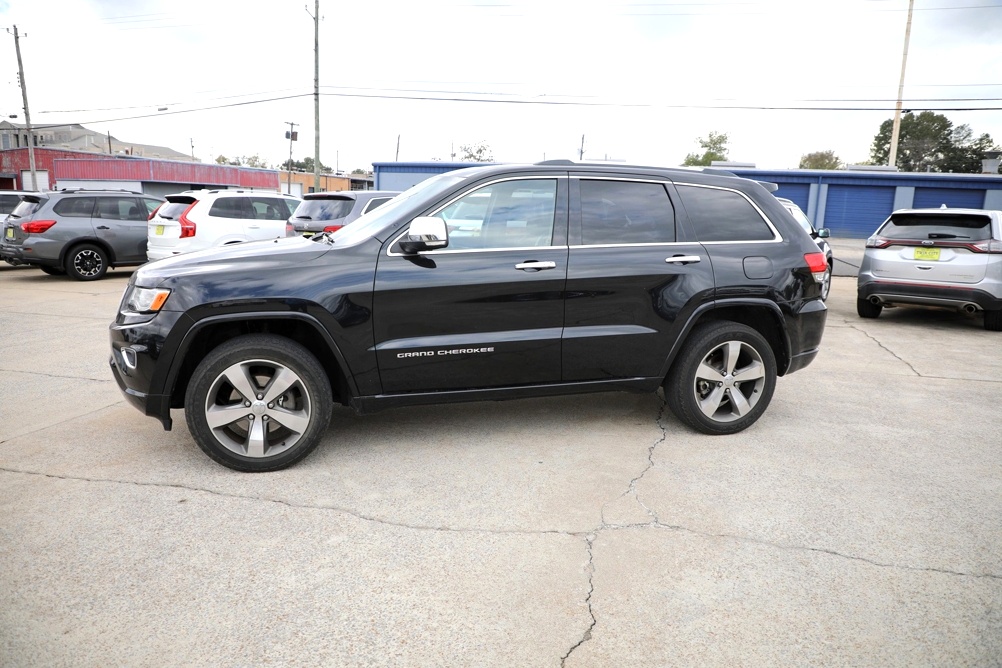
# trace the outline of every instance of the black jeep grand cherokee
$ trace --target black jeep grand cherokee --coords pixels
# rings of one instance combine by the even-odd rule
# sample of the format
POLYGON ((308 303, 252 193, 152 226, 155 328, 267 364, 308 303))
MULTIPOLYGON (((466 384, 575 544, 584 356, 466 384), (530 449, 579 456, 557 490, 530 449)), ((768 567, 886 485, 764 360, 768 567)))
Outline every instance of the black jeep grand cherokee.
POLYGON ((394 406, 618 390, 652 392, 663 386, 669 408, 686 425, 708 434, 736 433, 756 422, 770 402, 777 377, 805 367, 817 355, 827 313, 820 294, 827 262, 811 238, 762 184, 732 176, 677 169, 581 164, 553 161, 530 165, 465 168, 428 179, 340 231, 311 239, 290 238, 182 255, 142 266, 132 277, 111 330, 111 366, 122 391, 137 408, 171 428, 170 408, 184 408, 189 429, 201 448, 218 463, 242 471, 275 471, 301 460, 316 446, 328 426, 334 401, 363 413, 394 406))

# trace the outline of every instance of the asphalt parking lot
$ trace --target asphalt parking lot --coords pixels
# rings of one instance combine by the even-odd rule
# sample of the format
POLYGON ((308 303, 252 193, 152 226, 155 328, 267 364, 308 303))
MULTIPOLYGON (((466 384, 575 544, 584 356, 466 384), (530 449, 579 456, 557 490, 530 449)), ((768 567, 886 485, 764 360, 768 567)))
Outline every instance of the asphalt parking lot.
POLYGON ((659 395, 611 394, 402 409, 361 417, 337 408, 327 437, 315 453, 292 469, 264 475, 239 474, 212 463, 190 439, 179 410, 171 433, 124 402, 107 366, 107 329, 131 271, 113 271, 102 282, 80 283, 28 269, 0 268, 0 666, 606 666, 723 665, 1002 666, 1002 334, 984 331, 980 317, 938 311, 889 309, 876 321, 856 317, 854 276, 862 243, 834 241, 837 263, 823 352, 809 368, 780 380, 768 413, 748 431, 727 438, 689 432, 667 412, 659 395))

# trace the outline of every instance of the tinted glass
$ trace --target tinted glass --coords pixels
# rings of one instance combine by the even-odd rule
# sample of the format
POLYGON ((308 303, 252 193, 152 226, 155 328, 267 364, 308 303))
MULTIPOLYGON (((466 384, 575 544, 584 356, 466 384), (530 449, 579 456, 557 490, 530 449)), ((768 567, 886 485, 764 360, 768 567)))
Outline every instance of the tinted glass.
POLYGON ((11 218, 17 218, 29 216, 36 210, 40 203, 36 201, 25 199, 18 204, 10 214, 11 218))
POLYGON ((615 244, 663 243, 676 241, 674 208, 663 185, 654 183, 595 180, 582 180, 580 184, 581 206, 582 243, 586 245, 615 244))
POLYGON ((0 195, 0 214, 7 214, 14 210, 14 209, 20 201, 20 197, 17 195, 0 195))
POLYGON ((436 214, 445 219, 449 229, 449 250, 533 247, 550 245, 553 231, 557 183, 553 178, 506 181, 485 186, 469 193, 436 214))
POLYGON ((810 221, 799 207, 792 207, 788 205, 784 205, 785 207, 804 230, 811 234, 815 233, 815 229, 810 221))
POLYGON ((285 220, 289 218, 289 212, 286 206, 286 201, 280 198, 256 198, 251 199, 251 206, 254 212, 254 219, 273 220, 285 220))
POLYGON ((143 198, 143 202, 147 210, 147 218, 155 210, 161 205, 162 201, 147 198, 143 198))
POLYGON ((69 197, 61 200, 54 205, 53 211, 60 216, 73 217, 91 217, 94 209, 95 198, 91 197, 69 197))
POLYGON ((348 198, 338 198, 336 199, 312 199, 302 201, 296 209, 292 217, 295 219, 324 221, 342 218, 350 213, 355 200, 348 198))
POLYGON ((773 240, 775 236, 765 220, 746 198, 735 191, 705 187, 678 185, 677 189, 680 195, 687 214, 699 241, 746 241, 773 240))
POLYGON ((245 198, 231 197, 220 197, 212 205, 209 212, 210 216, 226 218, 253 218, 253 215, 248 208, 243 208, 246 203, 245 198))
POLYGON ((97 199, 97 209, 95 216, 105 219, 130 220, 145 220, 146 216, 135 198, 119 197, 102 197, 97 199))
POLYGON ((976 215, 924 214, 893 214, 890 219, 879 232, 880 236, 892 239, 939 239, 986 240, 991 238, 991 217, 976 215))
POLYGON ((363 213, 366 213, 378 207, 392 199, 391 197, 382 197, 380 198, 374 198, 369 201, 364 210, 363 213))
POLYGON ((158 216, 165 219, 174 220, 178 219, 187 209, 192 203, 178 202, 165 202, 158 212, 158 216))

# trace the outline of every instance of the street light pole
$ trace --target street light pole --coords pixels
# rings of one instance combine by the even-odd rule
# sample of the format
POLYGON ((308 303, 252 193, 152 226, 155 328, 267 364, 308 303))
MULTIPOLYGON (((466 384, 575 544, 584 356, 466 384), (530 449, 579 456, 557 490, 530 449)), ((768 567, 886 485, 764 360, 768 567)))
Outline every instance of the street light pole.
POLYGON ((27 138, 30 171, 32 184, 31 190, 38 190, 36 167, 34 149, 34 137, 30 117, 22 59, 19 44, 19 36, 16 24, 13 29, 18 66, 18 70, 26 122, 27 138))
POLYGON ((319 89, 319 0, 315 0, 315 11, 313 15, 315 31, 315 74, 314 85, 315 119, 315 143, 314 176, 314 192, 320 192, 320 112, 319 89))
POLYGON ((286 133, 290 140, 290 145, 289 160, 287 166, 288 171, 287 174, 287 194, 291 194, 291 178, 293 158, 293 143, 297 138, 297 134, 294 130, 294 127, 299 124, 291 122, 286 122, 286 124, 290 125, 290 130, 286 133))

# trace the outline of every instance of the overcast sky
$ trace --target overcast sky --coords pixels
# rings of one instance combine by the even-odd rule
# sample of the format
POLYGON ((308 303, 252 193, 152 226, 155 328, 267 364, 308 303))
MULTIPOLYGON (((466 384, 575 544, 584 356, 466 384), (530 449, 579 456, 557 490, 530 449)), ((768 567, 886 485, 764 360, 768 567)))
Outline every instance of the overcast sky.
MULTIPOLYGON (((865 161, 881 121, 892 117, 901 68, 908 0, 320 0, 321 161, 347 171, 381 161, 447 160, 465 144, 487 143, 497 161, 518 162, 577 157, 584 134, 584 159, 609 159, 668 166, 678 165, 712 131, 728 134, 729 159, 768 168, 795 168, 804 153, 832 149, 846 163, 865 161)), ((0 26, 18 26, 33 125, 78 123, 125 141, 168 146, 209 162, 220 154, 230 157, 255 155, 274 165, 288 158, 287 121, 299 123, 294 158, 313 156, 313 0, 0 0, 0 26)), ((955 125, 966 124, 1002 143, 1002 0, 915 0, 904 92, 905 108, 941 110, 955 125)), ((23 116, 13 35, 0 52, 0 113, 23 116)))

